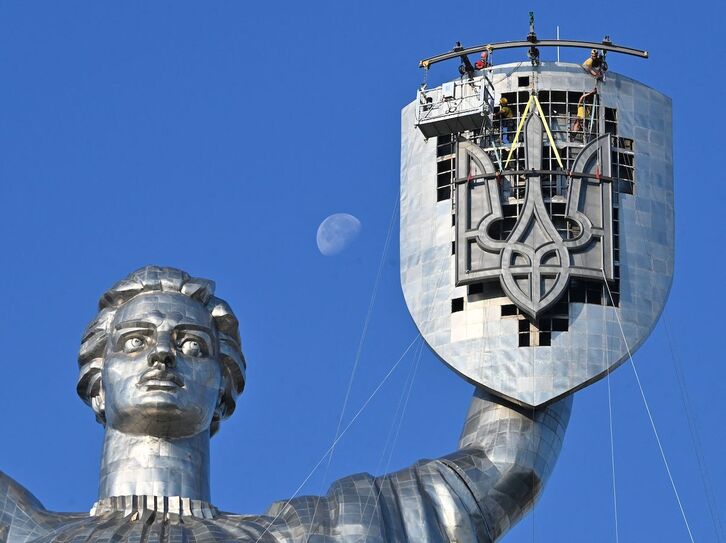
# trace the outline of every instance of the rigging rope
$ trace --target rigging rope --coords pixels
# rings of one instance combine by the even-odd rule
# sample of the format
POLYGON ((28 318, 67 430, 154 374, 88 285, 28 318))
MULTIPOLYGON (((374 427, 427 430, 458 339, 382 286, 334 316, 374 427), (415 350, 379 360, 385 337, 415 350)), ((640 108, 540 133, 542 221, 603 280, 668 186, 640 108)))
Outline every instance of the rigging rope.
MULTIPOLYGON (((643 389, 637 369, 634 363, 631 351, 625 335, 620 317, 616 308, 614 311, 627 352, 645 408, 667 473, 670 482, 691 542, 695 543, 688 521, 667 460, 652 414, 643 389)), ((615 304, 612 295, 604 270, 601 269, 612 307, 615 308, 615 304)))
POLYGON ((668 315, 664 310, 664 323, 669 346, 681 397, 689 428, 691 438, 696 457, 700 475, 717 539, 718 543, 724 541, 724 534, 717 506, 718 501, 710 484, 710 480, 704 456, 695 416, 691 408, 690 398, 687 389, 682 364, 675 348, 675 343, 671 334, 668 315))
MULTIPOLYGON (((403 416, 405 413, 413 386, 413 382, 419 366, 423 350, 424 342, 422 338, 413 368, 413 373, 409 383, 399 424, 389 454, 389 458, 383 473, 387 473, 393 453, 393 449, 398 438, 403 421, 403 416)), ((434 303, 431 304, 425 322, 429 322, 433 313, 439 290, 444 282, 441 280, 447 278, 445 271, 451 259, 443 259, 433 296, 434 303)), ((376 495, 374 508, 378 506, 380 495, 383 489, 383 485, 379 485, 379 490, 376 495)), ((435 221, 432 225, 432 237, 435 233, 435 221)), ((453 286, 448 292, 446 297, 449 297, 454 288, 453 286)), ((363 511, 365 511, 369 502, 367 498, 363 511)), ((406 388, 405 384, 402 393, 402 398, 406 388)), ((392 425, 392 429, 395 424, 395 416, 392 425)), ((368 530, 371 524, 369 522, 368 530)))
MULTIPOLYGON (((331 465, 336 443, 337 443, 345 412, 347 408, 361 356, 377 295, 387 254, 390 246, 391 236, 395 222, 399 205, 399 195, 396 193, 394 207, 390 218, 386 237, 381 255, 374 285, 369 303, 367 312, 355 356, 354 361, 337 424, 335 435, 328 459, 323 473, 322 486, 325 487, 330 466, 331 465)), ((311 521, 311 527, 321 499, 320 493, 317 498, 311 521)))
MULTIPOLYGON (((390 244, 393 228, 399 205, 398 195, 396 195, 396 202, 390 220, 384 248, 379 263, 378 271, 367 313, 361 338, 358 347, 352 371, 338 423, 338 427, 336 431, 336 437, 326 453, 329 457, 324 473, 323 482, 324 487, 335 447, 342 436, 355 420, 360 412, 352 419, 343 432, 339 432, 350 395, 356 371, 359 364, 361 354, 376 297, 385 260, 390 244)), ((322 496, 322 492, 317 497, 308 533, 310 533, 322 496)), ((441 280, 448 275, 441 273, 434 292, 434 300, 441 285, 441 280)), ((296 491, 295 496, 311 476, 312 472, 296 491)), ((384 379, 375 392, 380 388, 392 371, 384 379)), ((314 467, 313 471, 317 469, 324 458, 314 467)), ((432 236, 435 232, 435 222, 432 226, 432 236)), ((444 268, 449 261, 443 260, 444 268)), ((434 310, 432 305, 429 315, 434 310)), ((410 344, 406 351, 410 349, 410 344)), ((420 332, 417 337, 421 336, 420 332)), ((396 365, 400 362, 400 358, 396 365)))
MULTIPOLYGON (((597 134, 595 124, 595 114, 599 104, 598 95, 597 93, 593 95, 593 103, 590 116, 590 120, 588 130, 588 141, 590 141, 593 136, 597 134)), ((599 119, 599 111, 598 113, 598 121, 599 119)), ((583 129, 584 132, 584 126, 583 129)))
POLYGON ((341 431, 338 436, 324 453, 308 474, 298 486, 291 497, 286 500, 284 504, 255 541, 255 543, 259 543, 260 541, 291 502, 299 493, 305 485, 350 428, 367 407, 371 401, 387 381, 411 349, 417 340, 422 336, 418 332, 397 360, 365 401, 354 415, 350 421, 341 431))
POLYGON ((603 310, 603 344, 604 342, 603 350, 607 371, 607 389, 608 403, 609 425, 611 464, 612 493, 613 497, 614 521, 615 539, 616 543, 619 543, 618 510, 617 501, 616 478, 616 472, 614 446, 613 411, 612 406, 611 379, 610 377, 611 373, 610 363, 607 346, 607 328, 605 316, 605 312, 603 310))
MULTIPOLYGON (((390 442, 390 448, 388 452, 388 458, 382 472, 384 474, 388 473, 392 459, 393 454, 403 423, 408 404, 413 388, 414 381, 419 368, 424 346, 423 338, 419 344, 418 350, 415 356, 414 362, 407 378, 406 384, 404 385, 397 409, 397 415, 400 407, 400 415, 398 419, 398 423, 396 428, 395 414, 381 458, 381 462, 384 460, 387 443, 392 434, 393 438, 390 442), (395 435, 393 433, 395 427, 395 435)), ((374 499, 373 510, 377 509, 381 494, 384 488, 384 484, 379 484, 377 492, 374 499)), ((371 515, 365 534, 369 534, 375 515, 371 515)), ((369 495, 361 511, 366 511, 370 500, 370 495, 369 495)))

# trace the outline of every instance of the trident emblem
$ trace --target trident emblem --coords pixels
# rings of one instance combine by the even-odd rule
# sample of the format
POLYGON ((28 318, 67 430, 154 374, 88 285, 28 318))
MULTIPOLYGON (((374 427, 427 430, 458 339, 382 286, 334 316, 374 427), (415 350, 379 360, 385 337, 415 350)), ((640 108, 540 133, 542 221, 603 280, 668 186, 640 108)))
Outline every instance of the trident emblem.
POLYGON ((541 107, 530 109, 528 103, 524 120, 525 171, 504 172, 511 178, 524 183, 524 200, 515 198, 513 204, 505 194, 502 177, 498 173, 489 155, 476 145, 467 141, 460 142, 458 162, 462 181, 458 181, 456 206, 457 222, 456 250, 457 256, 457 285, 471 284, 498 278, 504 292, 516 306, 536 320, 566 292, 571 276, 602 280, 603 274, 609 279, 613 279, 611 162, 610 155, 610 136, 606 134, 596 138, 581 149, 566 180, 566 186, 545 198, 542 187, 543 176, 565 176, 565 171, 543 171, 542 162, 543 138, 545 129, 557 159, 561 163, 551 133, 542 119, 541 107), (503 227, 513 221, 515 225, 511 229, 503 227))

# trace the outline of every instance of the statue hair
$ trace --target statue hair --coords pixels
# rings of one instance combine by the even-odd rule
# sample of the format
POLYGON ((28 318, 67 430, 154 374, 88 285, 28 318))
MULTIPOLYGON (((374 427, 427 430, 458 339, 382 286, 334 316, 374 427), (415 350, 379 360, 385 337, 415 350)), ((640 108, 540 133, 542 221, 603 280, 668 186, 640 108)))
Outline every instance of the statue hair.
POLYGON ((133 272, 106 291, 99 300, 97 315, 88 325, 81 341, 78 359, 80 373, 76 391, 83 401, 94 409, 98 421, 105 426, 105 415, 103 411, 103 393, 101 381, 104 354, 112 323, 117 310, 124 304, 140 294, 151 292, 171 292, 183 294, 202 303, 209 312, 216 327, 219 345, 219 356, 222 366, 224 388, 220 402, 215 411, 210 429, 212 435, 218 430, 220 422, 234 412, 237 397, 244 389, 246 364, 241 348, 237 317, 226 302, 214 296, 215 283, 210 280, 192 277, 184 271, 169 267, 147 266, 133 272))

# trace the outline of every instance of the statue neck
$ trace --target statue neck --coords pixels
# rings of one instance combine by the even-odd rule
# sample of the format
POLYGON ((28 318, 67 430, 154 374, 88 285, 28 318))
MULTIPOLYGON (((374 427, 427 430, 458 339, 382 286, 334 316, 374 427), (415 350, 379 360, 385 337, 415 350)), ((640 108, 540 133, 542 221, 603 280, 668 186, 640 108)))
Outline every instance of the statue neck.
POLYGON ((100 500, 116 496, 142 496, 175 497, 206 501, 210 501, 209 474, 209 444, 210 436, 208 431, 186 438, 170 439, 144 435, 130 435, 107 426, 105 434, 101 466, 99 494, 100 500))

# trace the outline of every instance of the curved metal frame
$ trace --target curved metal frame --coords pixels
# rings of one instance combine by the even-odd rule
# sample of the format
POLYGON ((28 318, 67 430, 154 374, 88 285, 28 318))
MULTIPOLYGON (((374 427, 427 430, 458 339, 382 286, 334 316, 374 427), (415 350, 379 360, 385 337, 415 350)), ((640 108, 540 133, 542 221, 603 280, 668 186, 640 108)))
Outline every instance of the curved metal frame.
POLYGON ((620 53, 643 58, 649 58, 648 51, 616 45, 610 42, 593 42, 570 40, 555 40, 540 40, 531 42, 526 40, 501 42, 490 44, 481 45, 440 54, 420 61, 419 68, 427 68, 433 64, 454 58, 485 51, 501 50, 505 49, 530 47, 534 46, 541 47, 564 47, 598 49, 610 52, 620 53))

